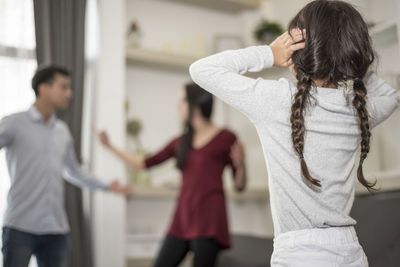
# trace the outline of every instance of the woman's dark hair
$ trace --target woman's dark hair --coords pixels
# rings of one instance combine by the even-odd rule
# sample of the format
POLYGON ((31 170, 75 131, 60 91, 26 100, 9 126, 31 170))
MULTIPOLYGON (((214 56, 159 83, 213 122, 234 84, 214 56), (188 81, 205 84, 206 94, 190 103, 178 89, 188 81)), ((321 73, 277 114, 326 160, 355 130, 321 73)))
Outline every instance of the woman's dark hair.
POLYGON ((288 31, 296 28, 305 29, 305 48, 294 52, 292 56, 297 80, 297 91, 293 100, 290 119, 292 132, 292 141, 295 152, 299 155, 301 170, 303 177, 314 186, 321 187, 320 181, 311 177, 303 155, 305 134, 304 115, 307 107, 310 103, 310 92, 315 80, 325 81, 324 85, 332 85, 337 86, 349 80, 354 81, 353 89, 354 95, 352 103, 358 116, 361 135, 361 149, 360 160, 357 172, 358 180, 371 192, 377 181, 371 183, 366 180, 363 174, 362 165, 369 151, 371 134, 366 106, 367 92, 363 79, 374 60, 374 52, 372 48, 367 26, 359 12, 351 5, 342 1, 317 0, 309 3, 292 19, 288 26, 288 31))
POLYGON ((195 108, 198 108, 201 113, 202 117, 207 120, 210 120, 212 112, 213 104, 213 95, 203 89, 195 83, 190 83, 185 85, 186 99, 188 104, 189 112, 187 120, 185 122, 183 135, 178 147, 176 156, 177 158, 177 162, 176 166, 182 170, 184 167, 187 154, 192 147, 193 137, 194 133, 194 129, 192 123, 193 113, 195 108))
POLYGON ((70 76, 70 72, 65 68, 61 66, 55 65, 50 65, 46 66, 42 66, 38 68, 34 75, 32 79, 32 87, 37 98, 39 95, 39 85, 43 83, 47 83, 50 84, 54 81, 54 78, 56 74, 60 74, 68 77, 70 76))

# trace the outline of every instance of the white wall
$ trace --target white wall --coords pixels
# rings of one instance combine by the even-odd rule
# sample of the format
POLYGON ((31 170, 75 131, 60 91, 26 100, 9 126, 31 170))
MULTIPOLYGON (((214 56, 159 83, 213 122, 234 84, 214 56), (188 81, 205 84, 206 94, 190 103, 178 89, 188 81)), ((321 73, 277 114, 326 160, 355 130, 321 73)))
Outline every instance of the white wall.
MULTIPOLYGON (((204 39, 204 49, 206 54, 213 54, 213 37, 218 34, 232 34, 241 36, 247 44, 252 44, 252 28, 260 19, 261 11, 247 11, 242 14, 223 13, 190 5, 150 0, 128 0, 127 5, 127 15, 126 20, 127 26, 132 20, 137 20, 143 33, 141 47, 159 50, 165 50, 167 45, 175 53, 183 52, 182 43, 188 43, 188 52, 196 55, 196 42, 204 39)), ((153 152, 159 149, 172 138, 181 133, 181 127, 177 110, 179 92, 190 79, 188 71, 170 70, 163 68, 151 68, 128 63, 127 70, 127 94, 131 107, 129 117, 138 118, 143 121, 144 128, 141 136, 141 140, 147 152, 153 152)), ((132 257, 154 256, 158 249, 159 242, 168 228, 175 204, 175 199, 153 199, 134 199, 128 203, 128 231, 132 236, 128 242, 127 253, 132 257)), ((216 99, 213 121, 220 126, 227 126, 236 132, 245 145, 247 154, 249 187, 267 188, 267 174, 260 143, 255 130, 246 117, 216 99)), ((228 201, 228 211, 230 219, 230 228, 233 233, 242 233, 266 236, 272 236, 272 222, 267 202, 250 200, 242 202, 228 201)), ((176 171, 173 160, 150 171, 151 183, 157 185, 167 182, 180 182, 180 173, 176 171)), ((228 171, 224 176, 225 189, 232 189, 231 176, 228 171)))
MULTIPOLYGON (((280 23, 285 29, 290 19, 310 0, 265 0, 259 11, 247 11, 239 15, 225 14, 201 8, 174 3, 150 0, 128 0, 126 24, 137 19, 143 32, 142 47, 163 50, 167 47, 175 52, 182 52, 182 42, 193 46, 199 37, 205 41, 206 52, 212 53, 212 37, 218 33, 228 33, 241 35, 248 46, 254 43, 252 31, 262 16, 280 23)), ((127 93, 131 106, 130 117, 137 117, 144 121, 144 129, 142 135, 142 142, 148 152, 154 151, 161 147, 172 137, 179 133, 180 129, 176 107, 178 94, 184 83, 190 79, 188 73, 183 71, 156 69, 129 64, 127 68, 127 93)), ((267 178, 265 163, 258 138, 253 126, 243 115, 217 101, 213 120, 220 125, 227 125, 234 130, 245 143, 248 158, 250 187, 267 188, 267 178)), ((174 204, 174 199, 160 200, 137 199, 128 203, 128 233, 155 236, 156 241, 167 229, 174 204), (140 219, 135 215, 141 213, 140 219), (158 218, 165 218, 161 222, 158 218)), ((272 237, 273 229, 268 202, 229 202, 230 227, 233 233, 244 233, 272 237)), ((370 155, 371 164, 369 170, 374 171, 384 168, 395 167, 400 149, 391 145, 388 140, 393 140, 393 134, 384 136, 377 136, 370 155), (384 156, 388 163, 384 166, 378 162, 372 162, 384 156)), ((376 1, 350 0, 368 20, 377 22, 396 15, 391 8, 395 0, 386 0, 382 6, 376 1)), ((171 162, 150 172, 152 183, 157 184, 167 181, 179 181, 179 173, 175 171, 171 162)), ((292 78, 286 70, 274 70, 261 74, 266 78, 288 77, 292 78)), ((399 133, 398 114, 384 124, 393 126, 387 133, 399 133)), ((389 57, 385 57, 385 66, 399 65, 389 57)), ((155 253, 150 240, 147 253, 155 253)), ((230 179, 225 177, 226 188, 230 187, 230 179)), ((188 49, 193 53, 194 49, 188 49)))
MULTIPOLYGON (((276 21, 280 23, 284 28, 286 28, 291 19, 308 3, 313 0, 295 0, 297 1, 289 0, 264 0, 262 5, 262 9, 261 13, 269 20, 276 21)), ((345 1, 348 2, 355 6, 363 15, 370 15, 370 10, 369 5, 366 0, 349 0, 345 1)), ((378 5, 382 2, 373 0, 371 0, 373 1, 378 5)), ((375 12, 378 14, 379 12, 375 12)))
MULTIPOLYGON (((247 11, 241 14, 222 13, 208 9, 175 3, 151 0, 146 1, 136 0, 129 0, 127 4, 127 10, 126 23, 137 19, 143 33, 142 46, 148 48, 163 50, 167 46, 175 52, 182 52, 182 43, 188 43, 188 46, 193 48, 198 37, 204 39, 207 53, 212 53, 213 35, 220 33, 227 33, 241 35, 247 44, 252 44, 252 30, 262 16, 279 23, 285 28, 290 20, 309 0, 296 1, 284 0, 276 1, 264 0, 260 11, 247 11)), ((183 84, 190 79, 187 72, 158 70, 130 65, 128 65, 127 72, 128 97, 132 107, 130 116, 137 117, 144 121, 144 130, 142 134, 142 141, 148 151, 154 151, 167 142, 171 137, 176 135, 180 130, 176 109, 177 96, 183 84), (161 128, 164 134, 158 133, 161 128), (162 120, 158 119, 162 113, 162 120)), ((247 151, 249 156, 250 187, 266 186, 266 172, 258 138, 253 127, 244 116, 228 107, 217 101, 215 116, 215 121, 220 124, 225 124, 234 129, 245 142, 247 151)), ((352 0, 350 1, 365 17, 367 22, 377 22, 396 17, 395 0, 385 0, 383 4, 368 0, 352 0)), ((391 55, 399 55, 398 43, 376 49, 381 56, 382 76, 386 77, 388 72, 398 72, 400 67, 391 55)), ((173 180, 176 175, 171 164, 157 170, 152 175, 153 182, 157 184, 162 182, 161 172, 173 180)), ((376 153, 376 158, 372 154, 378 149, 372 149, 370 159, 371 170, 375 170, 381 167, 374 164, 382 152, 376 153)), ((282 72, 281 76, 288 76, 288 72, 282 72)), ((378 148, 378 141, 372 145, 378 148)), ((195 49, 189 49, 192 53, 195 49)))
POLYGON ((129 0, 127 3, 126 15, 127 14, 126 20, 127 24, 133 20, 137 20, 143 33, 142 46, 147 48, 164 49, 165 43, 171 43, 174 51, 181 51, 182 46, 182 41, 188 41, 188 46, 192 47, 199 37, 205 40, 207 50, 211 49, 212 36, 219 33, 228 34, 241 34, 242 22, 237 16, 232 14, 219 12, 208 9, 173 2, 149 0, 144 1, 140 0, 129 0))
MULTIPOLYGON (((125 44, 125 10, 126 4, 124 0, 99 0, 100 31, 100 50, 96 83, 98 89, 94 92, 95 98, 95 107, 94 112, 95 120, 94 124, 98 127, 107 129, 114 143, 119 146, 125 146, 125 117, 123 107, 125 96, 125 54, 124 50, 125 44)), ((125 266, 125 247, 126 203, 125 198, 109 193, 96 193, 94 198, 93 205, 94 212, 93 217, 94 246, 95 266, 100 267, 120 267, 125 266)), ((95 142, 93 157, 93 172, 108 182, 117 177, 124 183, 125 179, 125 170, 121 163, 103 148, 95 142)))
MULTIPOLYGON (((213 53, 213 38, 219 34, 231 34, 241 36, 246 43, 251 42, 251 35, 244 34, 254 21, 259 21, 261 15, 260 11, 247 12, 242 14, 225 13, 195 6, 176 3, 151 0, 144 1, 138 0, 129 0, 127 4, 127 14, 126 21, 127 25, 136 19, 143 34, 141 47, 161 50, 165 50, 167 45, 174 53, 185 52, 182 44, 186 43, 188 47, 187 52, 197 56, 196 48, 200 40, 204 40, 205 55, 213 53)), ((179 92, 190 79, 188 71, 181 71, 150 68, 129 64, 127 68, 127 94, 132 108, 128 116, 138 118, 143 121, 144 127, 141 137, 142 142, 148 152, 152 152, 162 147, 169 140, 181 132, 181 128, 176 108, 179 92)), ((249 187, 267 187, 266 171, 261 148, 255 129, 244 116, 216 99, 214 122, 222 126, 226 126, 233 129, 244 142, 248 153, 249 175, 249 187)), ((160 168, 150 171, 152 183, 157 185, 163 182, 177 180, 180 175, 173 169, 173 161, 160 168)), ((229 177, 226 181, 228 188, 231 184, 229 177)))

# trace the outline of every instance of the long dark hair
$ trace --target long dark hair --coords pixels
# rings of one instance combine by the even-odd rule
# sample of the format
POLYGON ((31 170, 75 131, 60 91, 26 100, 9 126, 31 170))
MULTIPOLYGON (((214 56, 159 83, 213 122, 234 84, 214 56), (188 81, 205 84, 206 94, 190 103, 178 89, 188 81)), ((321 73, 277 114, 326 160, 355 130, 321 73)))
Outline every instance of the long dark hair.
POLYGON ((213 104, 213 96, 195 83, 189 83, 185 85, 186 99, 189 108, 189 112, 188 117, 184 125, 184 132, 178 147, 176 156, 177 160, 176 166, 182 170, 185 164, 187 154, 192 147, 193 137, 194 133, 194 129, 192 123, 193 113, 195 108, 199 109, 203 118, 207 120, 211 119, 213 104))
POLYGON ((304 119, 304 113, 310 101, 310 91, 313 85, 313 81, 318 80, 324 81, 326 85, 332 85, 336 86, 347 81, 353 81, 354 96, 352 103, 358 116, 361 135, 361 149, 360 160, 357 172, 358 180, 371 192, 377 181, 371 183, 366 180, 363 173, 362 165, 369 151, 371 134, 366 106, 367 92, 363 79, 374 60, 374 52, 372 48, 367 26, 359 12, 351 5, 342 1, 317 0, 309 3, 292 19, 288 26, 288 31, 296 28, 305 29, 305 48, 294 52, 292 56, 297 80, 297 90, 292 104, 290 121, 291 123, 293 148, 300 158, 301 171, 304 178, 314 186, 321 187, 320 181, 310 175, 303 153, 305 132, 304 119))

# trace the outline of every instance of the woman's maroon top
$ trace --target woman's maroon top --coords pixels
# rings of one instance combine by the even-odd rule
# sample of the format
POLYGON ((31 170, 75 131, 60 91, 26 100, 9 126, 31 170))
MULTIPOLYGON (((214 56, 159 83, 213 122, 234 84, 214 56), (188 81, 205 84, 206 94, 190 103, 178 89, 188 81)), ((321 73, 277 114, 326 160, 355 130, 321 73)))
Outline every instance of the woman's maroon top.
MULTIPOLYGON (((188 152, 184 167, 182 171, 182 182, 172 223, 167 234, 182 239, 209 238, 214 238, 220 243, 221 247, 225 249, 230 247, 230 241, 227 216, 223 186, 222 175, 224 169, 226 165, 230 165, 235 173, 230 156, 231 147, 236 140, 236 136, 228 130, 223 129, 208 143, 204 146, 200 148, 193 148, 188 152)), ((148 168, 161 163, 175 156, 181 137, 178 137, 171 141, 164 149, 152 156, 145 159, 145 166, 148 168)))

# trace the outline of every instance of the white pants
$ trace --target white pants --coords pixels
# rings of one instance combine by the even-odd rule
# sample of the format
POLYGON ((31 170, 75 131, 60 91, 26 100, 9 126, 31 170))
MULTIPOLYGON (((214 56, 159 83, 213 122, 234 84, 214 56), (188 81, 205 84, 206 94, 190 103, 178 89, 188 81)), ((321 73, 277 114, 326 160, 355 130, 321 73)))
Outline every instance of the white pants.
POLYGON ((368 267, 368 263, 367 258, 358 240, 354 227, 332 227, 330 228, 321 228, 307 229, 295 231, 291 231, 280 234, 274 238, 274 250, 271 259, 271 267, 368 267))

